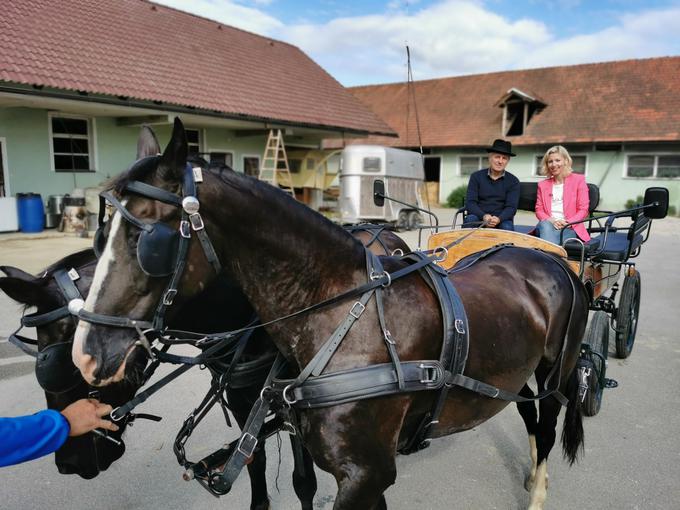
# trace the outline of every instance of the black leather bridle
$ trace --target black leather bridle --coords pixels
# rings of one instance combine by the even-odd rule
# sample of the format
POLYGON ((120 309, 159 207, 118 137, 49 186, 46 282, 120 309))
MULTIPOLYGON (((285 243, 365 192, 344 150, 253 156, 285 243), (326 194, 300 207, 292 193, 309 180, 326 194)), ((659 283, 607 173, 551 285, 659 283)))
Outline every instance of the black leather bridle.
MULTIPOLYGON (((144 341, 143 330, 162 330, 164 326, 164 319, 167 308, 171 306, 177 294, 177 289, 185 267, 192 230, 196 233, 207 259, 217 274, 221 273, 221 264, 206 232, 202 218, 199 212, 200 204, 197 197, 196 183, 191 165, 187 164, 184 171, 183 192, 181 196, 161 188, 138 181, 130 181, 124 186, 124 191, 181 208, 181 220, 177 230, 162 222, 146 223, 133 216, 122 203, 108 191, 102 192, 100 198, 99 228, 97 236, 100 240, 103 235, 103 220, 106 202, 110 203, 126 221, 141 230, 137 248, 137 256, 141 269, 151 277, 171 276, 151 321, 106 315, 88 311, 83 308, 77 311, 79 319, 93 324, 136 329, 140 334, 140 340, 144 341), (163 249, 176 244, 176 254, 169 254, 163 249), (178 238, 177 242, 168 241, 169 237, 174 235, 178 238)), ((150 156, 141 159, 132 165, 129 172, 148 165, 157 165, 161 156, 150 156)), ((96 243, 101 248, 101 241, 96 243)))

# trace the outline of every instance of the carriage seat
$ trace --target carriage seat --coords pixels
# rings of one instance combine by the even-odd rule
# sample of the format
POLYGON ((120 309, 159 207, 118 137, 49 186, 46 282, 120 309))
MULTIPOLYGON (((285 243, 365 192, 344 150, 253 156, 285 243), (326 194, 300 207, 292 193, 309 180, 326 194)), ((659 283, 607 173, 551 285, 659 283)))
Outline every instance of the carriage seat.
POLYGON ((604 228, 592 229, 601 232, 599 236, 592 238, 600 243, 605 243, 603 247, 592 252, 590 256, 595 261, 609 261, 626 262, 629 257, 636 255, 641 246, 646 240, 650 225, 652 220, 639 211, 629 215, 633 221, 629 227, 613 227, 614 217, 609 218, 606 223, 604 228))

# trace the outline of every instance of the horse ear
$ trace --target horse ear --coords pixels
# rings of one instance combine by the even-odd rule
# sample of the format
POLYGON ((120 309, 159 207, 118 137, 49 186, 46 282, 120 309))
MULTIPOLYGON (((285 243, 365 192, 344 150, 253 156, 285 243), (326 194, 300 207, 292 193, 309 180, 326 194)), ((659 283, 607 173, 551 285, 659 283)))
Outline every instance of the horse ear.
POLYGON ((161 150, 158 140, 153 130, 147 125, 143 125, 140 132, 137 144, 137 160, 150 156, 154 156, 160 154, 161 150))
POLYGON ((27 281, 36 281, 38 278, 18 268, 11 266, 0 266, 0 270, 7 276, 20 279, 27 281))
POLYGON ((181 182, 186 164, 188 152, 188 145, 184 127, 180 119, 176 117, 174 123, 171 139, 162 156, 159 168, 159 176, 164 180, 170 182, 181 182))
POLYGON ((31 280, 24 279, 23 277, 6 277, 0 278, 0 289, 8 296, 15 301, 31 306, 42 307, 53 307, 57 301, 56 296, 46 287, 38 283, 39 279, 31 276, 31 280))

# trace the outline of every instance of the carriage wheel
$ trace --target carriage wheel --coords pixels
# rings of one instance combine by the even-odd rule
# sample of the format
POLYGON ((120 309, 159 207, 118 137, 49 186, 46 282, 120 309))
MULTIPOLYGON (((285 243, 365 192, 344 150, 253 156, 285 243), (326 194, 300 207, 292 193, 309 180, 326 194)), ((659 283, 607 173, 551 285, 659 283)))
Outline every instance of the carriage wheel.
POLYGON ((418 211, 411 211, 408 216, 408 226, 409 230, 413 230, 417 229, 421 226, 423 221, 422 217, 418 211))
POLYGON ((632 276, 626 275, 623 285, 616 315, 616 353, 618 358, 627 358, 631 353, 635 339, 638 321, 641 291, 641 280, 639 272, 635 271, 632 276))
POLYGON ((600 381, 604 381, 606 366, 606 360, 608 355, 609 333, 609 322, 607 314, 603 311, 596 311, 591 320, 583 342, 589 345, 590 349, 594 354, 592 358, 595 370, 591 370, 590 376, 588 378, 588 391, 585 399, 583 403, 583 411, 586 416, 595 416, 600 410, 604 388, 600 381))

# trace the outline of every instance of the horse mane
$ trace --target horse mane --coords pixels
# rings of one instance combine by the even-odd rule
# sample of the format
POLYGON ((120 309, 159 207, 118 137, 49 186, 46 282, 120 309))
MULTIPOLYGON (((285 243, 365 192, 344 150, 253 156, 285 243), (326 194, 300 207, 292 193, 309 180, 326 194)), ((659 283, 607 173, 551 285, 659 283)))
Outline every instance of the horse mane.
POLYGON ((296 200, 290 200, 290 196, 282 190, 265 182, 232 170, 228 167, 217 170, 211 167, 209 171, 218 178, 219 182, 252 199, 262 201, 268 204, 281 205, 280 210, 285 211, 287 216, 286 221, 294 225, 304 222, 306 227, 332 235, 338 242, 347 243, 363 248, 363 244, 344 229, 321 214, 316 214, 307 206, 296 200))
POLYGON ((68 255, 45 268, 41 274, 41 278, 47 279, 53 275, 57 270, 64 269, 79 268, 95 261, 96 260, 93 248, 87 248, 69 255, 68 255))

